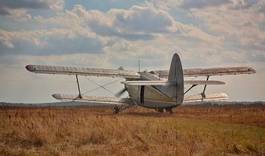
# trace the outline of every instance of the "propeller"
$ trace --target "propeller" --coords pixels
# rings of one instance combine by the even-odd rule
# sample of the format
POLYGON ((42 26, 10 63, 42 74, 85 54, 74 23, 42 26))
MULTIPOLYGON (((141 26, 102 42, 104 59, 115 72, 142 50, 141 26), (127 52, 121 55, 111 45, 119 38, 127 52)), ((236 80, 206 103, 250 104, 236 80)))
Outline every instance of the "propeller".
POLYGON ((119 97, 123 95, 127 90, 128 89, 124 88, 123 89, 116 93, 115 96, 115 97, 119 97))

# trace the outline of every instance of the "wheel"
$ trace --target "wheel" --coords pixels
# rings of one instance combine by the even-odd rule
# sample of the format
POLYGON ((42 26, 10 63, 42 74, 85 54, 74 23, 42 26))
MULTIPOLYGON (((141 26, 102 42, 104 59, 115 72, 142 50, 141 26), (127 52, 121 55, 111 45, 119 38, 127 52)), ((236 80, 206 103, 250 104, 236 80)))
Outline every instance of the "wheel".
POLYGON ((166 112, 169 112, 171 115, 173 113, 172 108, 168 108, 167 107, 166 112))
POLYGON ((113 114, 118 114, 120 110, 116 105, 113 109, 113 114))
POLYGON ((158 108, 156 110, 161 113, 165 112, 164 111, 164 109, 158 108))

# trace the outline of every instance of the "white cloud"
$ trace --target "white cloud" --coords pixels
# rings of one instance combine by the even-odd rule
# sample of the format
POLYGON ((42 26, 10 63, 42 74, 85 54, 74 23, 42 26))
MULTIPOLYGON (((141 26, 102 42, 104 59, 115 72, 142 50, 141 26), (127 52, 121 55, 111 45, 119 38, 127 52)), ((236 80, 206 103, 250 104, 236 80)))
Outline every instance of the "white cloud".
POLYGON ((166 12, 162 10, 159 10, 151 6, 134 6, 128 10, 111 10, 111 14, 115 15, 115 19, 114 24, 124 31, 129 31, 147 33, 157 33, 170 32, 170 30, 174 23, 174 19, 166 12))
POLYGON ((203 0, 162 0, 164 1, 158 0, 151 0, 151 3, 155 6, 159 8, 167 9, 187 9, 200 8, 202 9, 207 7, 216 6, 220 6, 229 3, 231 3, 230 0, 209 0, 211 1, 203 0))
MULTIPOLYGON (((265 39, 265 33, 264 29, 261 29, 259 25, 265 21, 265 14, 261 13, 256 9, 256 5, 260 3, 254 3, 254 1, 250 2, 252 3, 247 3, 241 0, 239 4, 234 4, 230 3, 221 7, 214 7, 202 9, 193 9, 192 12, 194 16, 204 21, 207 25, 208 31, 224 38, 226 48, 231 50, 232 49, 236 49, 241 52, 246 51, 249 55, 253 53, 259 53, 265 50, 265 45, 264 47, 265 39), (235 9, 235 5, 237 6, 242 5, 246 6, 236 7, 235 9)), ((248 59, 248 57, 245 58, 248 59)))
POLYGON ((227 3, 231 1, 229 0, 210 0, 212 1, 204 0, 183 0, 180 6, 184 8, 189 8, 187 9, 194 8, 202 8, 212 6, 219 6, 227 3))
POLYGON ((230 0, 232 3, 232 8, 237 9, 245 9, 253 6, 260 2, 262 2, 262 0, 230 0))
POLYGON ((69 29, 53 29, 49 30, 29 31, 8 32, 6 31, 0 31, 0 45, 1 49, 0 55, 11 55, 15 54, 26 55, 50 55, 55 54, 60 55, 58 54, 81 53, 99 53, 103 52, 103 44, 101 40, 94 36, 87 36, 87 34, 78 34, 78 32, 67 30, 69 29))
POLYGON ((87 10, 80 5, 76 5, 72 10, 69 10, 55 16, 46 18, 44 17, 35 17, 31 20, 38 23, 40 28, 44 25, 54 25, 55 28, 35 30, 33 31, 15 31, 11 32, 5 31, 0 31, 1 40, 2 54, 13 54, 48 55, 52 53, 57 54, 70 53, 75 52, 79 53, 92 52, 103 52, 105 48, 112 46, 113 41, 122 39, 134 42, 138 40, 152 40, 162 35, 170 35, 177 37, 191 39, 195 39, 199 42, 206 42, 212 44, 220 45, 223 42, 221 38, 206 33, 200 29, 191 25, 184 24, 177 21, 169 14, 165 11, 147 4, 142 6, 134 6, 127 10, 123 9, 112 9, 106 13, 95 10, 87 10), (81 46, 82 43, 86 46, 81 46))

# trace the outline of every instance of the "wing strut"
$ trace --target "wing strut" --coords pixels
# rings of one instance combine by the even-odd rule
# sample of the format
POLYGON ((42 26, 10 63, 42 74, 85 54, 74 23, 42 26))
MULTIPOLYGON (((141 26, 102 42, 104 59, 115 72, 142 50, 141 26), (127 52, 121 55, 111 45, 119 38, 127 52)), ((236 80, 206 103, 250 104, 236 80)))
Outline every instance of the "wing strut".
MULTIPOLYGON (((202 102, 204 98, 206 98, 205 92, 206 90, 207 84, 205 84, 203 90, 203 92, 201 94, 202 98, 201 99, 202 102)), ((206 79, 206 83, 208 81, 210 76, 208 75, 206 79)))
POLYGON ((141 86, 140 91, 140 103, 143 104, 144 102, 144 94, 145 86, 141 86))
POLYGON ((184 95, 194 87, 198 85, 199 84, 193 84, 191 87, 184 92, 184 95))
POLYGON ((78 75, 76 73, 76 79, 78 90, 78 98, 80 98, 81 100, 82 97, 79 83, 78 75))

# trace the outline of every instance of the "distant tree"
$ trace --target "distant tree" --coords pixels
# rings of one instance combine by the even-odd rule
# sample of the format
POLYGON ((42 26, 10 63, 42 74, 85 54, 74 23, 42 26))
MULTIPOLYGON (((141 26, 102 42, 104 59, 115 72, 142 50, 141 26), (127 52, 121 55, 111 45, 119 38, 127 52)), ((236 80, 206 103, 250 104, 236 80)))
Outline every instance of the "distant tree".
POLYGON ((123 70, 125 69, 121 66, 117 69, 122 70, 123 70))

